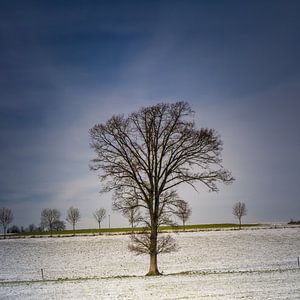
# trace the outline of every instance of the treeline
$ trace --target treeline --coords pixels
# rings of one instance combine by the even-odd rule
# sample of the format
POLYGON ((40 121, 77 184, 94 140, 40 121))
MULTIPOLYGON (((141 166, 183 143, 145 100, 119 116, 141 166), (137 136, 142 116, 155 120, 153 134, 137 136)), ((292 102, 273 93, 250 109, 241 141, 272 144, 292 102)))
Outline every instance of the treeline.
POLYGON ((292 219, 287 223, 290 225, 300 225, 300 220, 296 221, 292 219))
MULTIPOLYGON (((4 208, 0 209, 0 224, 3 229, 3 234, 5 239, 7 233, 12 234, 26 233, 43 232, 49 232, 51 236, 53 231, 62 231, 66 229, 66 223, 69 223, 72 227, 75 236, 76 226, 80 220, 81 216, 79 209, 72 206, 67 210, 65 219, 61 219, 61 212, 57 209, 46 208, 41 211, 40 224, 36 225, 31 223, 28 227, 19 226, 15 225, 9 226, 12 222, 14 218, 12 211, 8 208, 4 208)), ((128 219, 129 224, 133 228, 142 223, 144 219, 137 209, 135 203, 129 203, 125 208, 124 206, 122 213, 124 217, 128 219)), ((177 209, 174 213, 182 222, 185 227, 185 223, 189 218, 191 214, 191 209, 186 201, 180 200, 177 209)), ((103 208, 99 208, 92 213, 93 217, 97 223, 100 230, 103 221, 107 216, 106 210, 103 208)))
POLYGON ((43 230, 41 226, 36 226, 35 224, 31 224, 27 227, 20 226, 14 225, 13 225, 7 229, 7 233, 28 233, 41 232, 43 230))
MULTIPOLYGON (((7 233, 12 234, 24 233, 45 232, 49 231, 52 236, 52 231, 62 231, 66 229, 66 222, 71 225, 75 234, 76 225, 81 220, 81 215, 79 209, 72 206, 67 210, 66 219, 61 219, 61 212, 57 209, 46 208, 41 211, 40 221, 40 225, 31 224, 27 227, 19 226, 15 225, 9 226, 12 222, 14 218, 12 211, 8 208, 2 208, 0 211, 0 225, 2 225, 4 238, 5 238, 7 233)), ((96 210, 93 214, 93 216, 98 225, 100 230, 102 221, 106 218, 106 210, 103 208, 101 208, 96 210)))

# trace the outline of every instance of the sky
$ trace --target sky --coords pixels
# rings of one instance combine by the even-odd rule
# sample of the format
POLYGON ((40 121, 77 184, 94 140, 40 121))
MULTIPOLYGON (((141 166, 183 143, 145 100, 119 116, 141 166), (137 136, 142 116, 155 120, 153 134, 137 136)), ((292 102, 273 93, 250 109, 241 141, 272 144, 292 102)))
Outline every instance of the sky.
MULTIPOLYGON (((58 208, 65 219, 67 209, 71 206, 78 207, 82 217, 78 224, 79 228, 98 227, 92 215, 97 208, 104 207, 110 216, 111 227, 126 226, 128 222, 118 213, 112 211, 112 194, 99 194, 101 186, 96 173, 89 171, 89 162, 95 156, 89 146, 90 139, 87 131, 97 123, 103 123, 115 114, 128 114, 142 107, 164 102, 187 101, 195 112, 195 120, 198 127, 215 128, 224 142, 223 163, 236 179, 231 186, 220 186, 219 193, 211 193, 203 186, 197 184, 198 192, 185 186, 178 188, 179 195, 192 206, 192 215, 188 223, 212 223, 237 222, 232 213, 232 205, 238 201, 245 202, 248 209, 244 222, 288 222, 291 218, 300 219, 299 183, 300 121, 300 34, 299 1, 129 1, 26 1, 2 0, 0 4, 0 207, 9 207, 14 213, 14 224, 25 227, 32 223, 39 225, 42 208, 58 208)), ((108 217, 102 225, 108 226, 108 217)))

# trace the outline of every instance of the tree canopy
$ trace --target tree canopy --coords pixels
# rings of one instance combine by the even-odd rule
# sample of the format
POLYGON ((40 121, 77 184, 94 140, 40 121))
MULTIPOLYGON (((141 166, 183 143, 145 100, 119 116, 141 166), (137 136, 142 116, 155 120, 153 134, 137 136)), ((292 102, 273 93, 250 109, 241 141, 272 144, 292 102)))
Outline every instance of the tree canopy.
POLYGON ((90 168, 95 171, 99 171, 99 177, 103 185, 102 191, 114 191, 114 202, 116 207, 125 207, 130 199, 134 199, 136 205, 143 213, 148 235, 141 237, 133 237, 132 251, 140 252, 147 252, 150 256, 150 266, 148 274, 159 274, 157 263, 157 254, 164 251, 168 252, 175 247, 168 247, 173 244, 172 238, 168 236, 158 237, 159 225, 170 220, 169 215, 178 206, 178 197, 175 188, 184 182, 195 188, 198 181, 203 184, 211 191, 218 191, 218 183, 230 183, 234 180, 230 172, 223 167, 221 158, 222 142, 215 130, 205 128, 197 129, 192 117, 193 113, 188 103, 184 102, 163 103, 143 108, 126 116, 122 115, 113 116, 104 124, 96 124, 90 131, 91 141, 90 145, 97 156, 91 160, 90 168))

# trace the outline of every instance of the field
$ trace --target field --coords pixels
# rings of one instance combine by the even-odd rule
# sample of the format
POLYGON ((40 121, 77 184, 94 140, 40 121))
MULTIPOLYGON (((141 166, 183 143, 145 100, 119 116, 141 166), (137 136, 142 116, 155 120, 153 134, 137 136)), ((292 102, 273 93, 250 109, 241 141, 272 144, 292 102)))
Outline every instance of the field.
POLYGON ((148 256, 135 256, 127 250, 128 236, 120 235, 83 236, 52 238, 35 238, 0 240, 0 299, 229 299, 300 299, 300 269, 297 265, 297 258, 300 254, 300 227, 280 229, 257 229, 197 232, 182 232, 174 235, 179 244, 179 252, 159 256, 159 267, 165 276, 153 277, 144 277, 148 267, 148 256), (44 280, 42 280, 41 268, 43 271, 44 280))

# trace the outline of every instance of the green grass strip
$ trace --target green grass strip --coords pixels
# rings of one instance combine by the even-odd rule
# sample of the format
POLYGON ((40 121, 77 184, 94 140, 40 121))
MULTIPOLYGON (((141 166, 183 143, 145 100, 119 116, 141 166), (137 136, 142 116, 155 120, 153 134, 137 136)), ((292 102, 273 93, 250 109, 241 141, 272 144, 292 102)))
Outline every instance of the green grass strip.
MULTIPOLYGON (((238 228, 239 226, 238 224, 230 223, 222 223, 220 224, 198 224, 182 226, 183 225, 173 226, 162 226, 159 228, 161 231, 170 230, 178 231, 187 230, 216 229, 221 228, 219 229, 226 228, 238 228)), ((144 231, 144 227, 137 227, 133 228, 127 227, 122 228, 118 228, 86 229, 76 229, 75 234, 93 234, 95 235, 103 233, 129 233, 136 232, 136 233, 144 231)), ((47 236, 52 235, 48 230, 44 232, 26 232, 22 233, 14 234, 14 236, 47 236)), ((74 235, 74 230, 63 230, 59 231, 52 231, 53 236, 62 235, 74 235)), ((261 224, 243 224, 242 227, 251 227, 258 226, 261 224)))

